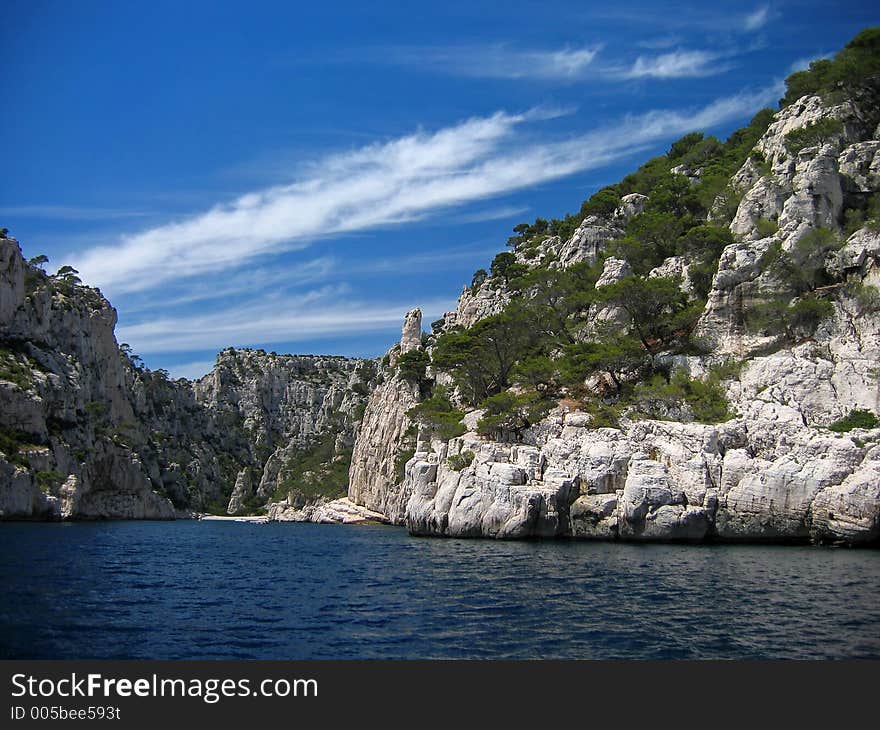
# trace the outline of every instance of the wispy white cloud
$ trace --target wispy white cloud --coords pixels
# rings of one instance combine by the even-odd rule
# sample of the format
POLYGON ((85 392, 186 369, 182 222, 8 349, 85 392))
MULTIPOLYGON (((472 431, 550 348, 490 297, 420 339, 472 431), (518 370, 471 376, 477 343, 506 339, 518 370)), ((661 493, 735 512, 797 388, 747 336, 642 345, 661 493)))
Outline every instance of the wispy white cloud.
POLYGON ((537 142, 531 136, 516 134, 521 125, 548 117, 548 112, 513 114, 499 112, 488 117, 470 119, 432 133, 422 131, 388 142, 370 145, 349 153, 333 155, 315 163, 308 174, 295 183, 254 192, 191 217, 128 236, 117 243, 95 247, 68 258, 86 280, 100 286, 112 295, 150 290, 173 281, 232 271, 279 252, 308 247, 318 238, 396 224, 421 218, 450 207, 482 200, 589 169, 596 169, 659 139, 746 116, 780 93, 776 87, 754 94, 742 94, 719 100, 699 110, 657 111, 626 118, 619 123, 564 140, 537 142))
POLYGON ((610 70, 611 75, 626 79, 639 79, 648 78, 661 79, 692 78, 705 77, 721 73, 729 69, 729 65, 721 62, 723 54, 699 50, 678 50, 654 56, 640 56, 628 67, 610 70))
MULTIPOLYGON (((120 299, 126 319, 135 321, 173 310, 181 311, 190 306, 230 301, 251 295, 256 291, 267 292, 276 302, 285 297, 299 300, 303 286, 340 282, 359 276, 429 269, 433 272, 455 269, 466 263, 493 256, 497 251, 497 241, 439 249, 423 249, 421 242, 413 242, 417 253, 390 257, 344 258, 325 256, 276 267, 249 267, 217 277, 209 277, 169 284, 163 292, 162 298, 157 300, 153 292, 135 292, 120 299)), ((332 291, 342 294, 342 287, 338 284, 332 291)), ((528 208, 512 208, 513 212, 520 212, 528 208)))
POLYGON ((347 277, 358 274, 369 274, 427 270, 436 271, 458 267, 462 263, 472 262, 476 259, 493 256, 497 253, 498 242, 476 245, 425 251, 407 256, 384 257, 340 264, 338 275, 347 277))
POLYGON ((457 220, 462 223, 472 223, 506 219, 526 213, 530 209, 526 206, 500 206, 502 207, 490 208, 476 211, 458 216, 457 220))
POLYGON ((416 305, 421 306, 428 321, 453 308, 455 300, 436 300, 428 302, 405 302, 369 303, 353 300, 345 288, 328 287, 302 294, 294 300, 259 300, 202 314, 161 317, 118 328, 119 341, 130 342, 136 351, 146 354, 218 349, 228 346, 242 346, 287 343, 331 337, 382 331, 399 328, 407 311, 416 305))
POLYGON ((444 206, 478 199, 511 186, 502 170, 481 170, 516 126, 534 118, 529 114, 512 115, 499 113, 487 118, 475 118, 434 133, 419 132, 385 143, 370 145, 349 153, 329 156, 313 165, 310 173, 294 184, 274 187, 244 195, 231 203, 218 205, 202 214, 123 238, 120 242, 93 248, 71 258, 86 280, 96 282, 111 293, 138 291, 153 288, 172 280, 228 270, 266 254, 306 247, 318 237, 395 224, 444 206))
POLYGON ((225 274, 221 277, 188 278, 181 282, 172 282, 164 289, 162 299, 157 301, 152 291, 139 291, 127 296, 124 301, 126 315, 134 315, 159 308, 166 310, 173 307, 183 307, 194 304, 228 299, 258 291, 277 290, 281 288, 290 289, 327 280, 338 272, 338 262, 330 256, 322 256, 287 267, 252 266, 225 274))
POLYGON ((611 4, 607 3, 600 7, 590 7, 589 14, 592 21, 603 21, 630 26, 650 27, 654 33, 685 33, 691 31, 699 31, 727 35, 731 33, 750 33, 760 29, 780 14, 772 8, 772 4, 764 4, 747 13, 738 13, 722 4, 714 3, 693 4, 687 8, 675 7, 668 4, 639 5, 611 4))
POLYGON ((518 48, 511 45, 497 44, 487 46, 411 47, 384 49, 381 54, 367 53, 372 60, 384 63, 413 64, 418 68, 469 77, 521 80, 525 79, 569 81, 584 77, 600 50, 599 46, 566 47, 559 49, 547 50, 518 48))
MULTIPOLYGON (((657 55, 642 55, 630 62, 612 59, 597 59, 601 49, 597 46, 590 48, 535 51, 513 49, 507 46, 469 47, 393 49, 379 56, 365 55, 366 59, 373 62, 399 64, 417 64, 420 69, 427 69, 464 77, 576 81, 584 80, 614 82, 624 79, 650 78, 655 79, 693 78, 718 74, 727 70, 730 65, 719 63, 721 59, 734 55, 733 51, 717 51, 680 49, 657 55)), ((637 43, 640 47, 658 50, 671 48, 679 42, 673 35, 637 43)))
POLYGON ((151 214, 140 210, 133 210, 65 205, 18 205, 0 207, 0 215, 33 219, 98 221, 103 220, 115 220, 145 217, 151 214))
POLYGON ((771 12, 769 6, 764 5, 757 8, 753 11, 747 14, 743 19, 743 28, 748 31, 755 31, 760 29, 766 25, 771 18, 771 12))

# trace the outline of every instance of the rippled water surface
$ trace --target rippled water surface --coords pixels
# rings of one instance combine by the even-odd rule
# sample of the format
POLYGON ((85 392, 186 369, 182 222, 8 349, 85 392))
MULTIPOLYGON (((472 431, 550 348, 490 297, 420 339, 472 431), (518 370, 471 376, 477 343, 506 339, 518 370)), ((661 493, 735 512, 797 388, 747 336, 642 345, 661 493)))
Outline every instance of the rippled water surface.
POLYGON ((880 658, 880 556, 879 552, 809 547, 637 545, 582 542, 510 542, 413 539, 402 528, 211 522, 113 522, 62 524, 0 524, 0 657, 55 658, 602 658, 880 658))

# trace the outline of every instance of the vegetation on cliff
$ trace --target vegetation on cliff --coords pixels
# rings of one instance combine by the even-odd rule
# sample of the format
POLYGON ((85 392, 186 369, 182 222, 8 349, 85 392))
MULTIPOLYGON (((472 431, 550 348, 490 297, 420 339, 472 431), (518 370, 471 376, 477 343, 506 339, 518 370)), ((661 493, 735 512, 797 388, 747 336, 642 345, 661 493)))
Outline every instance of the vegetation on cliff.
MULTIPOLYGON (((722 368, 698 380, 672 370, 670 358, 707 352, 693 330, 705 308, 722 252, 737 240, 729 227, 743 193, 730 180, 749 158, 758 175, 770 175, 769 166, 756 145, 773 120, 774 109, 763 109, 745 126, 723 141, 694 131, 673 143, 667 153, 649 160, 617 184, 606 186, 584 201, 577 213, 515 225, 507 250, 496 255, 489 268, 473 274, 472 292, 485 287, 504 293, 511 301, 502 312, 479 320, 469 327, 447 327, 441 322, 430 342, 430 359, 408 352, 400 372, 420 382, 430 398, 410 412, 423 425, 445 438, 456 431, 464 408, 483 408, 479 431, 496 439, 516 439, 564 398, 593 413, 595 425, 613 425, 622 414, 713 422, 731 417, 720 379, 735 376, 736 368, 722 368), (583 223, 620 226, 623 197, 635 193, 646 197, 643 209, 624 218, 622 235, 616 235, 594 259, 563 267, 552 242, 569 240, 583 223), (455 389, 430 392, 426 366, 449 376, 455 389), (622 274, 597 286, 609 256, 627 262, 622 274)), ((808 339, 834 310, 833 297, 844 284, 841 273, 827 266, 846 238, 841 231, 818 227, 800 238, 792 249, 784 250, 776 239, 759 263, 772 287, 744 305, 743 319, 749 331, 774 338, 776 348, 808 339)), ((861 32, 834 59, 824 59, 789 77, 781 110, 809 92, 841 98, 875 87, 880 55, 880 28, 861 32)), ((842 123, 829 117, 788 133, 784 142, 791 153, 832 140, 841 133, 842 123)), ((843 211, 842 231, 872 222, 880 206, 871 198, 843 211)), ((757 220, 758 236, 773 237, 779 227, 775 220, 757 220)))

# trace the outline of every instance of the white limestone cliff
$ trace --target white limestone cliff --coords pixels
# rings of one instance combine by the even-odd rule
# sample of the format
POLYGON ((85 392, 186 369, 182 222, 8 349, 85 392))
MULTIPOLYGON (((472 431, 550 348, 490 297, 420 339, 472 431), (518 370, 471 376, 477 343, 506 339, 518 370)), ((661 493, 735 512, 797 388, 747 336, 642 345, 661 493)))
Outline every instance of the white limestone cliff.
MULTIPOLYGON (((699 374, 721 358, 747 358, 741 372, 724 383, 735 418, 720 425, 625 419, 619 428, 591 428, 588 413, 555 411, 520 444, 489 442, 472 431, 448 442, 423 442, 408 461, 398 495, 409 495, 405 522, 415 535, 508 538, 569 536, 579 538, 633 540, 798 541, 876 543, 880 537, 880 428, 836 433, 826 427, 856 408, 880 413, 880 316, 851 293, 859 285, 880 285, 880 233, 867 227, 855 231, 825 265, 849 286, 834 289, 834 310, 811 339, 781 348, 775 338, 753 334, 744 327, 742 312, 749 300, 774 290, 763 268, 762 257, 774 242, 789 250, 807 232, 819 226, 841 231, 842 207, 855 196, 880 192, 874 127, 855 103, 827 107, 816 97, 807 97, 779 113, 757 146, 771 170, 764 174, 750 158, 733 179, 744 194, 730 228, 738 240, 723 252, 697 333, 709 350, 705 356, 673 357, 672 365, 699 374), (837 138, 792 156, 785 147, 785 134, 827 117, 842 121, 837 138), (777 222, 778 232, 762 238, 757 232, 760 217, 777 222), (468 452, 474 455, 469 466, 451 457, 468 452)), ((594 260, 614 231, 593 229, 599 221, 587 218, 569 242, 549 241, 550 247, 574 260, 594 260)), ((502 310, 506 302, 474 308, 486 285, 460 301, 460 311, 445 320, 459 325, 502 310)), ((625 261, 608 257, 598 287, 615 282, 628 273, 625 261)), ((686 262, 672 258, 650 275, 680 275, 688 289, 686 262)), ((613 312, 599 311, 593 317, 613 317, 613 312)))
MULTIPOLYGON (((406 412, 419 401, 418 386, 396 375, 396 361, 404 347, 413 344, 414 318, 408 313, 403 329, 401 342, 388 353, 388 364, 383 373, 383 379, 369 397, 354 447, 349 474, 348 498, 353 503, 382 514, 393 524, 403 524, 409 494, 403 486, 403 467, 408 451, 414 443, 413 424, 406 412)), ((418 312, 419 328, 421 316, 418 312)))

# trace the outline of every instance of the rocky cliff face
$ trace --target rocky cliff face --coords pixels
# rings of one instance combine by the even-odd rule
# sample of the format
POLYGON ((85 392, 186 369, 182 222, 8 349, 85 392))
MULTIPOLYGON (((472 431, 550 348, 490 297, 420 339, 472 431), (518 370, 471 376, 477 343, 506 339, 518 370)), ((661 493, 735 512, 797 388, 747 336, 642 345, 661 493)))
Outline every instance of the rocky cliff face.
POLYGON ((372 361, 335 357, 280 355, 258 351, 228 349, 220 353, 213 371, 191 385, 197 402, 211 413, 214 420, 229 424, 246 454, 236 464, 237 474, 229 476, 235 485, 226 511, 232 514, 274 498, 290 504, 304 504, 320 496, 338 496, 345 492, 345 482, 334 484, 329 472, 341 470, 336 465, 342 460, 346 473, 357 426, 376 370, 372 361), (303 475, 297 467, 308 458, 311 471, 303 475))
POLYGON ((781 541, 804 540, 868 543, 879 539, 878 506, 880 499, 880 434, 876 429, 843 436, 793 423, 737 419, 719 426, 636 420, 618 429, 590 428, 588 415, 574 412, 556 416, 533 445, 488 443, 473 433, 419 452, 406 465, 406 488, 413 493, 407 508, 407 523, 412 534, 505 538, 569 536, 596 539, 704 541, 781 541), (468 451, 474 454, 472 464, 457 472, 448 457, 468 451))
POLYGON ((305 502, 321 497, 320 488, 344 494, 345 481, 328 477, 346 473, 355 432, 376 369, 373 362, 334 357, 286 356, 258 351, 228 349, 221 353, 211 373, 195 383, 147 370, 119 350, 113 332, 117 313, 97 290, 81 285, 72 271, 49 277, 36 265, 24 261, 16 241, 4 237, 0 242, 0 514, 6 518, 174 518, 198 510, 241 512, 262 506, 273 498, 305 502), (303 480, 317 490, 304 496, 289 479, 306 457, 312 470, 303 480))
MULTIPOLYGON (((734 177, 733 184, 743 196, 730 227, 739 240, 724 252, 715 277, 707 306, 696 331, 720 353, 750 354, 768 346, 768 340, 747 333, 742 312, 749 301, 774 288, 775 283, 761 261, 773 245, 790 252, 808 233, 818 228, 841 231, 844 208, 857 209, 878 190, 880 161, 874 156, 880 143, 876 126, 880 120, 875 107, 866 109, 852 101, 827 107, 818 96, 810 96, 780 111, 756 147, 757 156, 764 159, 762 171, 751 157, 734 177), (792 153, 785 141, 792 131, 806 129, 823 121, 835 120, 840 128, 825 140, 792 153), (777 230, 767 234, 767 227, 777 230)), ((878 276, 875 264, 876 236, 872 231, 862 230, 852 234, 843 252, 831 264, 847 275, 856 276, 874 286, 878 276)))
MULTIPOLYGON (((730 226, 735 242, 722 252, 696 333, 704 344, 705 355, 670 357, 671 368, 700 378, 712 365, 732 356, 743 361, 741 371, 722 381, 734 418, 720 425, 624 418, 618 428, 594 428, 591 415, 563 404, 515 444, 490 441, 474 432, 477 413, 464 418, 469 432, 448 442, 423 436, 405 467, 405 479, 396 485, 388 468, 382 481, 368 479, 369 468, 392 462, 413 394, 393 383, 369 403, 365 420, 372 424, 369 451, 382 456, 358 471, 359 487, 350 498, 379 508, 406 499, 405 521, 415 535, 509 538, 566 536, 595 539, 705 541, 797 541, 877 543, 880 533, 880 428, 867 428, 838 433, 826 427, 857 408, 880 413, 880 312, 871 297, 880 281, 880 232, 869 226, 844 234, 844 211, 859 208, 880 190, 877 108, 852 101, 830 106, 817 97, 805 97, 779 113, 731 184, 742 197, 730 226), (747 328, 743 314, 749 302, 774 293, 780 286, 766 265, 768 250, 790 251, 816 229, 831 230, 846 243, 829 253, 825 265, 837 282, 820 293, 834 304, 812 335, 795 343, 747 328), (785 141, 790 133, 829 119, 839 122, 830 138, 792 153, 785 141)), ((626 219, 644 209, 645 196, 630 196, 610 218, 587 217, 568 242, 548 237, 541 246, 562 266, 596 259, 623 231, 626 219)), ((457 311, 446 315, 440 329, 466 326, 503 310, 513 295, 493 281, 463 292, 457 311)), ((607 258, 597 287, 618 281, 629 273, 626 260, 607 258)), ((688 292, 687 261, 672 258, 649 276, 680 275, 688 292)), ((614 321, 614 310, 593 311, 596 320, 614 321)))
POLYGON ((154 490, 147 466, 132 445, 132 434, 138 431, 133 405, 128 396, 126 364, 118 351, 113 334, 117 314, 97 290, 78 285, 72 273, 50 278, 23 260, 17 242, 5 237, 0 240, 0 300, 0 342, 2 362, 0 373, 0 426, 4 438, 0 458, 0 509, 5 517, 74 517, 172 518, 176 512, 171 502, 154 490))
MULTIPOLYGON (((532 268, 540 264, 547 257, 551 259, 550 268, 564 268, 580 263, 594 263, 605 251, 608 244, 624 235, 627 222, 644 209, 647 196, 637 193, 622 196, 619 206, 609 216, 588 215, 569 239, 561 240, 559 236, 548 236, 536 247, 515 250, 516 262, 527 268, 532 268)), ((511 302, 513 296, 506 284, 495 279, 488 278, 475 286, 464 287, 459 297, 455 311, 445 313, 438 331, 448 331, 457 327, 469 328, 479 320, 502 312, 511 302)))
POLYGON ((396 372, 396 364, 401 354, 421 348, 421 310, 408 313, 403 329, 401 342, 390 350, 386 358, 381 381, 370 395, 354 447, 349 476, 348 498, 354 503, 383 514, 394 524, 403 524, 409 492, 404 483, 403 466, 414 453, 415 441, 414 426, 406 412, 419 402, 418 386, 399 377, 396 372))

